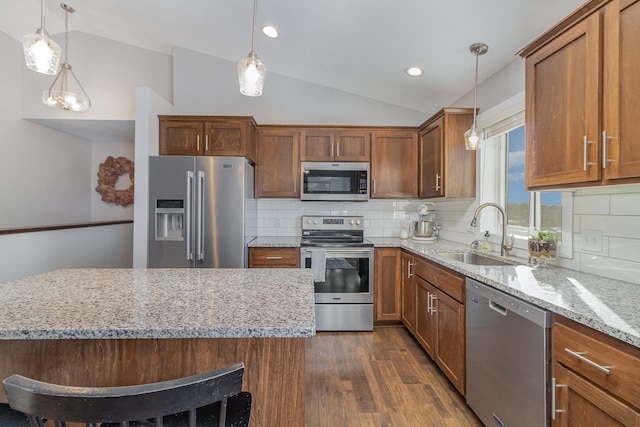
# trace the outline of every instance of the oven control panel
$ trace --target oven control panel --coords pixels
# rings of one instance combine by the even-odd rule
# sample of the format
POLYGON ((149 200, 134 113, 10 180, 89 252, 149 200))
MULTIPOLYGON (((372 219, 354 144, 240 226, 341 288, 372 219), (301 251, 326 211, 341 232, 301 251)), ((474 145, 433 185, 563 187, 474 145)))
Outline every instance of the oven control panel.
POLYGON ((362 216, 302 216, 302 230, 364 230, 364 220, 362 216))

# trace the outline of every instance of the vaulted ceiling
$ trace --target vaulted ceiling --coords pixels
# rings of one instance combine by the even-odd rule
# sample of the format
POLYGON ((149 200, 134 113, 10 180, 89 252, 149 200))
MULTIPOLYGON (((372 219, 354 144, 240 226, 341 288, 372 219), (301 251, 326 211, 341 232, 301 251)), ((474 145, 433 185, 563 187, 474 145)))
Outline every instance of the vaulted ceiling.
MULTIPOLYGON (((475 60, 468 47, 476 41, 489 44, 489 52, 480 58, 480 82, 513 60, 520 49, 581 5, 583 0, 258 0, 257 15, 256 52, 269 71, 419 111, 432 112, 455 101, 473 88, 475 60), (261 26, 274 25, 280 32, 279 38, 269 39, 260 32, 261 26), (409 77, 404 73, 405 67, 418 65, 426 71, 422 77, 409 77)), ((251 51, 253 0, 69 0, 68 4, 77 10, 69 19, 69 29, 83 32, 152 50, 170 54, 175 45, 236 62, 251 51)), ((0 5, 0 30, 20 41, 24 34, 34 32, 40 25, 40 0, 1 0, 0 5)), ((64 13, 58 2, 46 1, 46 27, 50 34, 62 33, 64 29, 64 13)))

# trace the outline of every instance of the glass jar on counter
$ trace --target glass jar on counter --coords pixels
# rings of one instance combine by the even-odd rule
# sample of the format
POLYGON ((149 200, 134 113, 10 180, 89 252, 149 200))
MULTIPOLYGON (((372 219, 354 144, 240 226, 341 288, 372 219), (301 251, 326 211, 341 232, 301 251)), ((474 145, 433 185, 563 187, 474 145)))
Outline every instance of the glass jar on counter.
POLYGON ((557 258, 557 251, 558 243, 554 234, 546 231, 539 231, 536 236, 529 237, 528 241, 529 259, 529 263, 533 265, 539 265, 542 267, 546 267, 547 260, 549 259, 553 260, 557 258))

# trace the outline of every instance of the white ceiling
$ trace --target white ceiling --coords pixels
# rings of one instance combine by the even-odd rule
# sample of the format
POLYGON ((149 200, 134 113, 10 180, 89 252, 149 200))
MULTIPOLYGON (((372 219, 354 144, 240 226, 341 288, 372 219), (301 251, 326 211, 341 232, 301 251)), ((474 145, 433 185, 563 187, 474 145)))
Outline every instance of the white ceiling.
MULTIPOLYGON (((268 90, 268 73, 273 72, 419 111, 432 112, 451 104, 473 88, 475 58, 469 51, 469 46, 478 41, 489 45, 489 52, 480 58, 480 82, 513 60, 520 49, 581 5, 583 0, 258 0, 257 26, 274 25, 280 32, 280 38, 270 40, 258 31, 256 35, 256 51, 267 67, 265 90, 268 90), (420 65, 426 72, 422 78, 409 78, 403 70, 410 65, 420 65)), ((247 55, 251 48, 252 0, 69 0, 68 4, 77 10, 69 19, 69 28, 160 52, 170 54, 175 45, 236 62, 247 55)), ((40 0, 0 0, 0 30, 20 41, 24 34, 34 32, 40 25, 40 0)), ((62 33, 64 29, 64 13, 57 2, 46 0, 46 27, 50 34, 62 33)))

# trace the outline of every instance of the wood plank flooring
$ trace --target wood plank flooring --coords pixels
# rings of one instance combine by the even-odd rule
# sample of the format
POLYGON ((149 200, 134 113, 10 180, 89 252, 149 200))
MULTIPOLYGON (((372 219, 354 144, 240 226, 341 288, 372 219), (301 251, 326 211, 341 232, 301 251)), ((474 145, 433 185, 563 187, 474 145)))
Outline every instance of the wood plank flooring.
POLYGON ((306 426, 311 427, 374 427, 470 427, 482 425, 444 375, 403 326, 383 326, 375 328, 374 332, 318 332, 316 336, 307 340, 306 353, 306 426))

